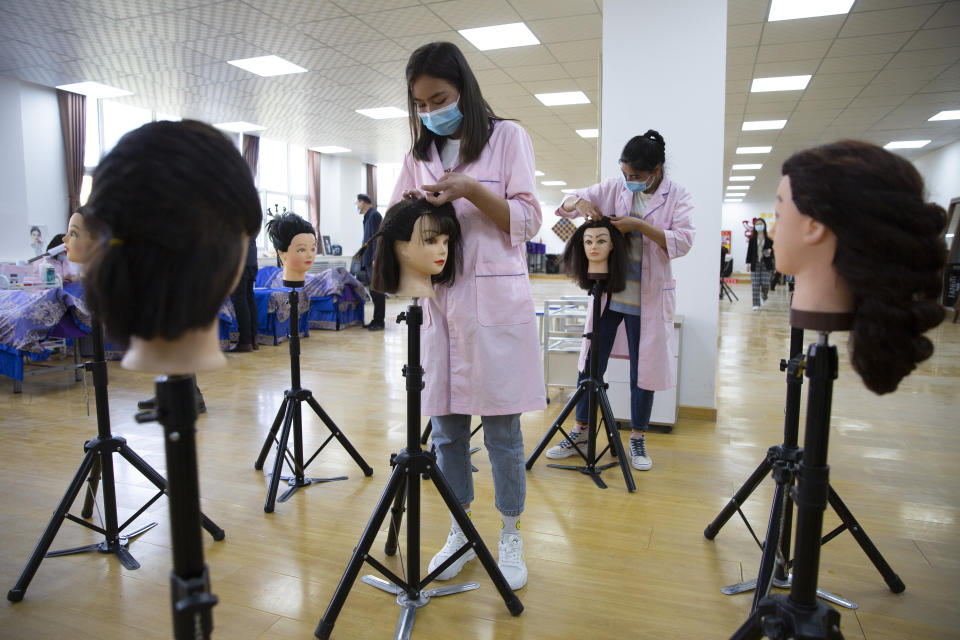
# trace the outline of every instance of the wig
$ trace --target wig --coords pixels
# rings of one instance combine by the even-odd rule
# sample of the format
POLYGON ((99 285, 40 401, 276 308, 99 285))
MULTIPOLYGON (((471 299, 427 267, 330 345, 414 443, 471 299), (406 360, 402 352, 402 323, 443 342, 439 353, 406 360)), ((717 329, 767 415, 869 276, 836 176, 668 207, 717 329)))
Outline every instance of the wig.
POLYGON ((901 380, 934 351, 932 342, 922 334, 942 321, 944 312, 939 302, 946 251, 941 234, 947 221, 943 207, 924 201, 924 182, 912 163, 871 143, 846 140, 795 153, 783 165, 782 174, 789 177, 793 200, 799 211, 823 223, 837 237, 833 267, 851 290, 854 300, 854 316, 850 344, 852 365, 869 389, 878 394, 893 392, 901 380))
POLYGON ((111 338, 125 346, 131 336, 174 340, 188 330, 208 327, 235 285, 250 237, 259 232, 261 217, 259 200, 249 168, 233 144, 219 130, 200 122, 187 120, 179 122, 154 121, 126 134, 98 165, 83 218, 92 235, 92 256, 85 275, 89 307, 104 323, 111 338))
MULTIPOLYGON (((286 252, 295 236, 302 234, 311 234, 316 242, 317 233, 311 223, 293 212, 286 212, 278 215, 272 215, 265 226, 268 236, 277 252, 286 252)), ((277 266, 283 266, 278 255, 277 260, 277 266)))
POLYGON ((588 221, 581 224, 567 242, 561 257, 561 269, 563 273, 573 279, 581 289, 590 290, 593 282, 588 277, 589 262, 587 259, 584 247, 584 232, 589 229, 604 228, 609 230, 612 244, 611 252, 608 257, 608 268, 609 274, 603 285, 604 291, 614 293, 624 290, 626 286, 626 276, 630 246, 630 238, 615 228, 607 216, 598 221, 588 221))
POLYGON ((462 269, 462 239, 460 227, 453 205, 449 203, 436 206, 421 198, 401 200, 388 209, 378 231, 373 237, 377 239, 371 286, 373 290, 384 293, 396 293, 399 287, 400 267, 394 248, 394 241, 410 241, 416 221, 421 217, 428 216, 431 222, 430 233, 448 235, 448 252, 446 262, 441 273, 431 276, 432 284, 454 285, 456 273, 462 269))

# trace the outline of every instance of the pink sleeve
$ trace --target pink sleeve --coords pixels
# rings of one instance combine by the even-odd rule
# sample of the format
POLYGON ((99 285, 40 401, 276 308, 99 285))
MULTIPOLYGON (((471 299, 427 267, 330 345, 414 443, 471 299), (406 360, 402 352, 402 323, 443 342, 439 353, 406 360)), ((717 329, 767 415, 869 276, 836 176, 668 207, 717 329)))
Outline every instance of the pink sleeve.
POLYGON ((668 258, 673 259, 685 255, 692 247, 696 231, 692 218, 693 212, 692 198, 689 193, 682 191, 674 205, 670 228, 664 229, 668 258))
POLYGON ((542 214, 536 192, 534 150, 528 134, 517 124, 504 132, 503 142, 506 146, 503 152, 505 176, 504 183, 506 199, 510 212, 510 242, 513 247, 532 239, 538 232, 542 223, 542 214))
MULTIPOLYGON (((598 183, 584 189, 575 190, 572 194, 578 196, 598 207, 606 216, 616 216, 616 200, 620 186, 618 181, 613 181, 612 185, 610 178, 598 183)), ((556 214, 563 217, 572 218, 582 217, 578 211, 569 212, 563 209, 562 204, 556 208, 556 214)))

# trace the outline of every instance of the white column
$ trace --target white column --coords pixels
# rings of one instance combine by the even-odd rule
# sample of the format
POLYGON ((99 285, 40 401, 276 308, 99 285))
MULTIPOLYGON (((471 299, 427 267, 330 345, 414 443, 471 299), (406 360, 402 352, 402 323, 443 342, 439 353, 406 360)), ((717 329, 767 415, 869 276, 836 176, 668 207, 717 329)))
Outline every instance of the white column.
POLYGON ((685 317, 679 384, 679 405, 715 408, 717 356, 719 275, 725 83, 726 0, 685 0, 681 2, 640 2, 636 0, 603 0, 603 21, 601 135, 601 172, 604 177, 618 174, 618 156, 627 140, 652 128, 662 133, 666 143, 666 174, 692 193, 695 209, 696 240, 691 251, 671 264, 677 283, 678 313, 685 317))

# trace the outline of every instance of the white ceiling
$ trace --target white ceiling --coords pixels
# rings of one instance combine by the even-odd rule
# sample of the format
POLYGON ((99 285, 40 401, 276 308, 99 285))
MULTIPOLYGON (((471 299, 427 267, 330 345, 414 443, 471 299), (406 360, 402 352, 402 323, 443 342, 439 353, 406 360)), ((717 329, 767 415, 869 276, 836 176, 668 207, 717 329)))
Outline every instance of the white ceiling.
MULTIPOLYGON (((574 130, 598 127, 601 0, 79 0, 0 0, 0 73, 50 87, 90 79, 135 92, 118 101, 212 122, 244 120, 267 126, 262 135, 309 146, 342 145, 365 162, 397 162, 410 143, 406 119, 374 121, 353 110, 379 106, 406 107, 403 70, 410 51, 429 40, 449 40, 462 48, 497 114, 518 119, 532 136, 542 180, 557 179, 582 187, 597 179, 597 139, 581 139, 574 130), (458 29, 524 21, 543 44, 481 53, 458 34, 458 29), (225 60, 275 54, 309 69, 309 73, 263 79, 226 64, 225 60), (584 90, 591 104, 545 108, 533 93, 584 90)), ((960 1, 857 0, 850 15, 766 23, 769 0, 728 0, 728 52, 724 172, 735 162, 764 162, 747 200, 771 201, 781 162, 795 149, 843 137, 857 137, 883 144, 894 139, 931 138, 933 142, 914 156, 960 139, 960 121, 928 123, 926 118, 943 109, 960 109, 960 1), (806 91, 749 94, 752 77, 814 74, 806 91), (789 119, 783 131, 740 133, 742 120, 789 119), (734 156, 736 146, 774 145, 768 156, 734 156)), ((541 199, 556 203, 560 196, 557 188, 541 187, 541 199)))

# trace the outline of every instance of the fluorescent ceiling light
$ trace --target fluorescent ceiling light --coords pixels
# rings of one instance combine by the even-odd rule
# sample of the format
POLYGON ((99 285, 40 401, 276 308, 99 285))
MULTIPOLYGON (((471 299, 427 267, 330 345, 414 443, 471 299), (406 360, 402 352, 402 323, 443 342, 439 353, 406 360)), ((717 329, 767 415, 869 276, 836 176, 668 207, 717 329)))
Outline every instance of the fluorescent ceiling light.
POLYGON ((313 147, 310 149, 318 152, 330 154, 350 152, 351 149, 339 146, 333 145, 325 146, 313 147))
POLYGON ((217 128, 232 132, 243 132, 264 130, 266 127, 253 123, 242 121, 232 121, 234 122, 215 123, 213 126, 217 128))
POLYGON ((232 65, 263 77, 268 77, 308 72, 308 70, 280 57, 273 55, 264 56, 233 60, 227 62, 232 65))
POLYGON ((774 130, 783 129, 788 121, 786 120, 770 120, 766 121, 745 121, 742 125, 742 131, 774 130))
POLYGON ((930 140, 905 140, 903 141, 892 141, 885 145, 884 146, 885 149, 915 149, 924 147, 932 141, 930 140))
POLYGON ((731 168, 731 170, 752 170, 757 169, 757 170, 762 168, 762 164, 734 164, 731 168))
POLYGON ((772 146, 758 146, 756 147, 737 147, 736 154, 764 154, 772 152, 772 146))
POLYGON ((729 177, 729 180, 734 182, 739 181, 754 181, 756 177, 754 176, 744 176, 733 176, 729 177))
POLYGON ((544 176, 545 174, 544 172, 537 170, 535 172, 535 176, 540 177, 540 176, 544 176))
POLYGON ((574 192, 582 190, 584 188, 568 188, 564 189, 561 189, 561 192, 567 194, 574 193, 574 192))
POLYGON ((564 186, 567 184, 565 181, 553 180, 551 181, 542 181, 541 184, 545 186, 564 186))
POLYGON ((734 191, 741 190, 745 191, 750 189, 750 185, 728 185, 727 187, 727 191, 734 191))
POLYGON ((751 92, 766 92, 804 90, 812 77, 811 75, 799 75, 797 76, 769 77, 765 78, 754 78, 751 87, 751 92))
POLYGON ((744 199, 731 199, 725 198, 722 202, 729 203, 742 203, 744 199))
POLYGON ((953 120, 960 119, 960 110, 946 110, 942 111, 928 119, 928 121, 934 121, 953 120))
POLYGON ((405 118, 409 114, 404 110, 394 107, 378 107, 380 108, 357 109, 356 112, 367 117, 375 119, 405 118))
POLYGON ((598 138, 598 129, 580 129, 575 132, 583 138, 598 138))
POLYGON ((574 91, 572 92, 567 92, 545 93, 535 94, 535 96, 540 102, 546 106, 557 106, 577 104, 585 104, 590 103, 589 98, 581 91, 574 91))
POLYGON ((776 21, 844 14, 848 13, 854 0, 773 0, 768 18, 770 22, 776 21))
POLYGON ((523 22, 519 22, 492 26, 458 30, 459 33, 478 49, 482 51, 541 44, 537 38, 523 22))
POLYGON ((57 86, 56 88, 69 92, 84 95, 91 99, 108 98, 132 95, 132 92, 122 89, 90 81, 82 82, 57 86))

